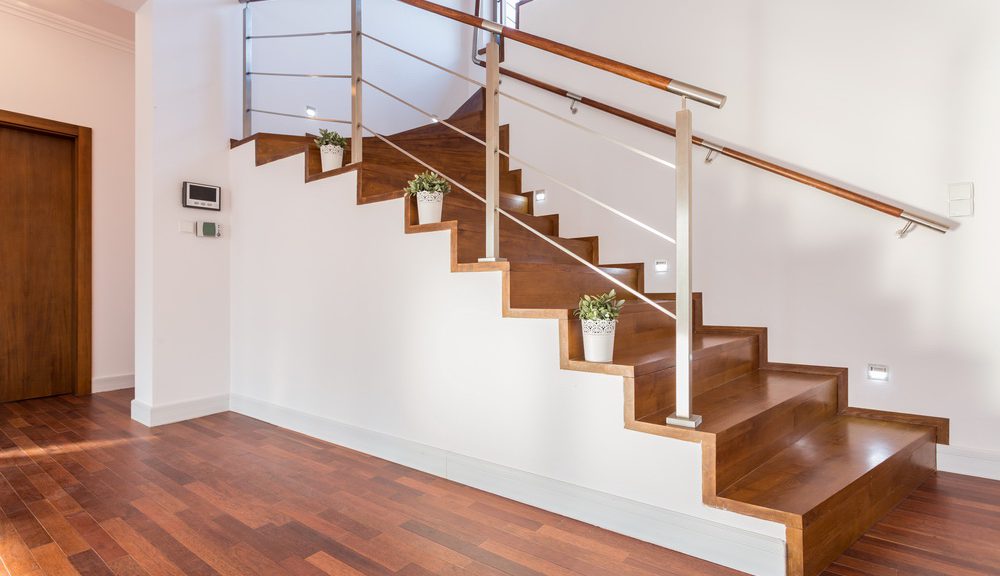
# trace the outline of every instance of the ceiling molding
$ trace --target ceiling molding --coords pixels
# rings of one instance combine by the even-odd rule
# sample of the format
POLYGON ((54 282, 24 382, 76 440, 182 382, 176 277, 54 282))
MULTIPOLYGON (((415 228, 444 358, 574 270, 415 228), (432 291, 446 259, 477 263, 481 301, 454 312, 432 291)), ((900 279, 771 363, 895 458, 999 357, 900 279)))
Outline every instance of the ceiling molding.
POLYGON ((92 26, 77 21, 15 0, 0 0, 0 13, 7 13, 41 25, 128 53, 134 54, 134 42, 92 26))

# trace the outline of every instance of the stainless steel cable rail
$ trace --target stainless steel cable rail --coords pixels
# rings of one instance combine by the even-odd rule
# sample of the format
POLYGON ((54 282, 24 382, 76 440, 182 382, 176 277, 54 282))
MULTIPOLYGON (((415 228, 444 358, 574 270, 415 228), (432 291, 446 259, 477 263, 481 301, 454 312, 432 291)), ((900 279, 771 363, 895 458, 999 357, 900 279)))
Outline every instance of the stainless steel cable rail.
POLYGON ((615 138, 558 115, 552 112, 503 91, 498 91, 500 95, 547 116, 595 136, 633 153, 673 169, 677 169, 674 164, 653 154, 619 140, 615 138))
MULTIPOLYGON (((501 208, 496 208, 499 213, 555 248, 566 254, 593 271, 655 309, 671 318, 676 320, 677 316, 653 300, 607 273, 598 266, 588 261, 556 242, 546 235, 536 230, 528 224, 501 208)), ((450 182, 460 189, 486 205, 487 200, 457 180, 451 177, 394 143, 385 136, 363 124, 362 128, 397 151, 450 182)))
POLYGON ((477 80, 440 65, 378 38, 362 31, 361 36, 417 60, 429 65, 437 69, 476 85, 485 88, 486 84, 477 80))
POLYGON ((278 112, 252 108, 248 111, 252 112, 277 116, 303 119, 321 122, 336 123, 351 125, 353 121, 347 120, 343 120, 328 118, 278 112))
MULTIPOLYGON (((676 244, 676 240, 668 235, 591 196, 551 174, 539 168, 520 158, 500 150, 501 155, 545 176, 555 183, 610 212, 664 239, 671 243, 676 244)), ((422 114, 436 123, 440 123, 458 133, 484 146, 488 145, 485 141, 422 109, 400 97, 368 81, 363 79, 364 84, 422 114)))

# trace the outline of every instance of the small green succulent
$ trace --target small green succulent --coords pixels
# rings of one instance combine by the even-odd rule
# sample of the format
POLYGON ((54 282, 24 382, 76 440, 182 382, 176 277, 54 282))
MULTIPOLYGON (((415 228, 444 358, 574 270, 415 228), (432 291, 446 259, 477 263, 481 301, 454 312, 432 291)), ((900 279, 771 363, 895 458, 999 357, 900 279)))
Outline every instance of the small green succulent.
POLYGON ((324 129, 320 129, 320 137, 315 139, 316 145, 320 147, 330 145, 342 148, 345 148, 347 142, 345 138, 335 131, 331 131, 324 129))
POLYGON ((407 186, 404 190, 406 196, 416 195, 419 192, 439 192, 443 194, 447 194, 451 192, 451 187, 447 180, 435 173, 430 171, 420 174, 414 175, 414 179, 408 182, 407 186))
POLYGON ((615 300, 616 296, 616 292, 612 288, 608 293, 595 296, 585 295, 580 299, 578 308, 575 312, 575 315, 582 320, 614 320, 618 318, 625 303, 625 300, 615 300))

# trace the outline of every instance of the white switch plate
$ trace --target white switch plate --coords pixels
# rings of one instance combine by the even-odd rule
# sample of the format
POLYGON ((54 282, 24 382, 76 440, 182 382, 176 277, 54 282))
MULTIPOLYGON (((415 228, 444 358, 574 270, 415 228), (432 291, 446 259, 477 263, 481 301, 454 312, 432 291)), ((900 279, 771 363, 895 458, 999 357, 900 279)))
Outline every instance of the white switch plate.
POLYGON ((958 183, 950 184, 948 188, 949 194, 949 217, 969 217, 974 215, 974 184, 971 182, 958 183))
POLYGON ((178 221, 178 232, 188 234, 195 234, 196 231, 195 226, 196 223, 191 221, 178 221))

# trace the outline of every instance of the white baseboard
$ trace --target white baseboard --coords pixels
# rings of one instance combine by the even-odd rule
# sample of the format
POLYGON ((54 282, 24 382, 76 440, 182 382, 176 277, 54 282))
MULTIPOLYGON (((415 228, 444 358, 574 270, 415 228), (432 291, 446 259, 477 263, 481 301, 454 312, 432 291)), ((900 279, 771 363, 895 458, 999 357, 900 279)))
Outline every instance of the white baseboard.
POLYGON ((785 574, 785 543, 781 540, 695 517, 454 453, 233 393, 230 398, 230 410, 257 419, 502 496, 754 575, 772 576, 785 574))
POLYGON ((229 395, 219 395, 188 401, 152 406, 134 399, 131 404, 131 415, 132 419, 148 427, 153 427, 196 418, 227 411, 229 410, 229 395))
POLYGON ((92 381, 92 393, 99 393, 125 389, 130 388, 134 388, 134 374, 127 374, 123 375, 95 378, 92 381))
POLYGON ((945 445, 937 445, 937 468, 942 471, 997 480, 1000 480, 1000 452, 987 450, 967 448, 945 445))

